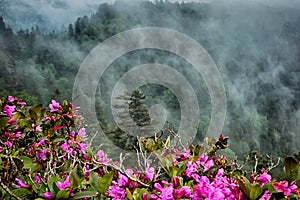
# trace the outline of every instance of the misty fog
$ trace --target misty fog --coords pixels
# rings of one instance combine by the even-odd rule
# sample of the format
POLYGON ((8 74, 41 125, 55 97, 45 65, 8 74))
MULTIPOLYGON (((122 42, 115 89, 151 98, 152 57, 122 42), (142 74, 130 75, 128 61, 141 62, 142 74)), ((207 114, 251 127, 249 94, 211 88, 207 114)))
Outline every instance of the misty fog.
MULTIPOLYGON (((58 59, 57 63, 39 63, 34 55, 23 61, 16 64, 17 74, 26 78, 33 77, 35 83, 38 99, 47 102, 53 95, 56 85, 64 85, 67 91, 63 95, 70 98, 73 81, 80 64, 91 49, 107 38, 119 32, 138 27, 155 26, 169 28, 182 32, 199 42, 213 58, 221 73, 225 86, 227 98, 227 114, 223 134, 232 137, 232 149, 239 154, 244 155, 249 154, 251 150, 256 149, 262 152, 277 155, 277 151, 282 151, 278 155, 293 154, 300 150, 300 2, 296 0, 275 0, 261 1, 257 0, 247 1, 238 0, 176 1, 115 1, 91 0, 87 1, 31 0, 11 0, 0 6, 5 23, 16 32, 20 29, 29 29, 38 26, 45 35, 36 36, 36 41, 33 45, 33 49, 47 48, 56 53, 58 59), (41 78, 47 73, 51 74, 54 78, 48 78, 55 83, 49 91, 43 87, 49 83, 41 78), (75 35, 70 36, 69 24, 76 28, 82 23, 82 31, 75 35), (25 68, 30 70, 23 74, 25 68), (109 4, 98 5, 104 2, 109 4), (54 29, 56 34, 51 33, 54 29)), ((109 97, 115 83, 120 77, 122 73, 136 65, 151 61, 172 66, 188 77, 198 97, 204 125, 200 131, 205 131, 207 127, 206 121, 210 114, 209 94, 201 77, 195 74, 191 66, 182 59, 174 55, 163 52, 149 50, 132 53, 118 59, 106 73, 102 81, 102 90, 109 97)), ((145 87, 144 92, 151 97, 147 103, 151 104, 164 99, 165 106, 172 105, 170 112, 175 124, 179 121, 176 101, 171 94, 162 94, 159 99, 155 100, 159 93, 158 88, 145 87)), ((104 99, 104 105, 109 105, 108 98, 104 99)), ((104 108, 104 112, 110 112, 104 108)))

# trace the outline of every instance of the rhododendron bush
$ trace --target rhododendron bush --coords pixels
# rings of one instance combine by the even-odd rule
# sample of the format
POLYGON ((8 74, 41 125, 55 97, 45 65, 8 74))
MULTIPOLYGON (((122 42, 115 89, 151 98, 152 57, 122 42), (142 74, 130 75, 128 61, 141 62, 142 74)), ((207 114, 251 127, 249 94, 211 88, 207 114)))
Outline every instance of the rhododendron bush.
POLYGON ((102 150, 94 152, 92 147, 88 146, 86 129, 82 126, 82 117, 77 115, 71 103, 66 102, 60 103, 53 100, 47 109, 40 104, 29 108, 25 103, 11 96, 0 100, 0 126, 1 130, 0 139, 0 199, 143 199, 163 200, 184 199, 259 199, 263 200, 270 199, 300 199, 299 185, 300 171, 299 162, 292 157, 286 158, 284 162, 285 180, 273 180, 267 168, 247 173, 237 163, 217 154, 218 150, 227 147, 228 137, 220 136, 218 140, 207 139, 209 146, 198 145, 187 148, 181 148, 171 145, 170 138, 160 139, 158 148, 155 144, 159 142, 150 137, 148 144, 154 143, 155 148, 146 149, 141 147, 141 152, 137 152, 139 159, 144 152, 151 156, 154 162, 149 162, 138 168, 125 168, 120 161, 111 161, 102 150))

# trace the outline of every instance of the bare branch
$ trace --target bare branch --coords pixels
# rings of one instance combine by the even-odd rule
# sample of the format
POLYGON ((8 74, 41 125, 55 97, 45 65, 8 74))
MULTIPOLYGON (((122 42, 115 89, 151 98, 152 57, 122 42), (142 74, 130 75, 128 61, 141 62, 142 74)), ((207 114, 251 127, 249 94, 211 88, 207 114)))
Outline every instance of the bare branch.
POLYGON ((253 171, 254 169, 253 173, 256 174, 257 172, 258 159, 256 155, 254 155, 255 161, 255 165, 253 171))
POLYGON ((120 167, 110 164, 100 163, 93 159, 93 162, 100 165, 112 168, 116 170, 125 176, 132 181, 136 182, 146 187, 150 187, 150 185, 144 183, 138 179, 130 176, 130 175, 126 173, 126 171, 121 169, 120 167))
POLYGON ((12 197, 18 200, 23 200, 11 192, 9 188, 3 183, 1 177, 0 178, 0 184, 3 189, 12 197))

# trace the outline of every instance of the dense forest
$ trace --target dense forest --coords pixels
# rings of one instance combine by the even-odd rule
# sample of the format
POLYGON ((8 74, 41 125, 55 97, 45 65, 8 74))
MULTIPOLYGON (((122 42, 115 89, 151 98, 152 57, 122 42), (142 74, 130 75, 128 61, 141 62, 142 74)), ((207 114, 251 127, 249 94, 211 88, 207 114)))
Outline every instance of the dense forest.
MULTIPOLYGON (((269 5, 250 2, 246 3, 238 2, 225 3, 220 2, 204 3, 173 3, 166 1, 151 2, 147 1, 117 1, 113 4, 106 3, 99 5, 98 10, 90 15, 79 17, 74 23, 70 22, 65 30, 47 31, 41 30, 38 26, 15 30, 6 22, 5 13, 0 19, 0 96, 14 95, 23 99, 32 105, 38 102, 48 105, 52 99, 72 101, 72 90, 76 73, 85 56, 98 44, 113 35, 132 28, 143 27, 163 27, 173 29, 184 33, 199 42, 210 54, 216 63, 222 75, 225 84, 227 99, 227 114, 223 134, 230 136, 232 144, 229 148, 234 152, 227 152, 232 156, 236 155, 243 157, 255 151, 275 157, 296 154, 300 149, 300 29, 299 23, 300 17, 299 8, 277 5, 269 5)), ((116 60, 99 81, 99 91, 102 97, 97 99, 97 112, 102 128, 118 143, 122 146, 128 146, 128 136, 123 137, 113 121, 110 106, 110 98, 115 82, 126 72, 136 65, 147 63, 160 63, 173 67, 190 80, 198 98, 201 111, 201 119, 198 129, 197 138, 201 141, 205 135, 210 117, 210 97, 202 77, 193 70, 192 66, 183 59, 175 55, 162 51, 149 49, 129 53, 116 60)), ((140 88, 140 101, 147 106, 157 103, 163 104, 168 110, 168 120, 176 131, 180 118, 180 105, 176 97, 169 89, 159 85, 149 84, 140 88)), ((142 117, 149 118, 144 105, 142 117)))

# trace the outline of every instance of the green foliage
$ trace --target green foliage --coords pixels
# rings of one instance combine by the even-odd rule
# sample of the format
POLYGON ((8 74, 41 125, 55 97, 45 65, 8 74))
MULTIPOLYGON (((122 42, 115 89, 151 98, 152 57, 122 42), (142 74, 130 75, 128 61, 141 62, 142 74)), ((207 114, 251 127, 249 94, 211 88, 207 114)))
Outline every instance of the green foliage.
POLYGON ((97 191, 102 194, 104 195, 107 191, 112 182, 114 174, 114 172, 111 172, 105 175, 101 178, 98 180, 98 184, 97 191))
MULTIPOLYGON (((164 138, 140 138, 137 155, 145 158, 145 168, 141 168, 142 171, 135 169, 124 169, 124 166, 111 161, 101 150, 96 154, 84 143, 86 133, 84 128, 80 127, 80 119, 73 110, 72 104, 65 101, 60 104, 53 100, 49 106, 50 111, 39 104, 30 107, 16 98, 11 96, 0 100, 1 123, 0 148, 0 197, 6 199, 10 198, 21 199, 80 199, 84 198, 93 199, 115 199, 117 194, 119 199, 144 199, 154 195, 164 198, 164 190, 169 188, 175 191, 170 194, 176 199, 190 198, 192 193, 205 198, 205 193, 201 194, 208 187, 216 188, 223 184, 231 184, 223 187, 229 187, 236 199, 245 199, 254 200, 259 199, 266 195, 272 198, 298 198, 300 194, 299 189, 299 173, 300 163, 293 157, 287 157, 284 162, 286 180, 279 181, 271 180, 271 176, 264 171, 258 172, 255 165, 253 172, 249 174, 238 165, 235 160, 229 160, 217 151, 227 149, 228 143, 228 137, 220 136, 217 140, 206 138, 207 146, 200 144, 195 146, 191 144, 188 149, 175 148, 176 140, 181 138, 175 135, 164 138), (150 160, 158 160, 159 162, 152 162, 150 168, 150 160), (204 187, 200 184, 209 184, 204 187), (208 181, 204 181, 205 176, 208 181)), ((143 164, 139 160, 139 165, 143 164)))
POLYGON ((289 182, 295 181, 299 187, 300 181, 300 162, 298 161, 293 157, 287 157, 286 159, 285 157, 284 164, 285 176, 286 180, 291 181, 289 182))
MULTIPOLYGON (((235 144, 232 148, 240 158, 248 155, 252 149, 256 149, 263 154, 271 154, 282 157, 296 152, 299 145, 294 139, 297 128, 297 112, 300 106, 298 101, 299 93, 299 75, 298 71, 299 61, 296 56, 285 56, 290 54, 285 52, 297 52, 299 48, 299 32, 298 23, 293 21, 300 13, 286 12, 291 14, 283 17, 280 9, 271 9, 263 6, 264 12, 256 12, 269 14, 273 17, 262 17, 261 27, 269 27, 269 24, 280 24, 279 32, 263 28, 252 34, 250 30, 256 30, 256 15, 251 23, 240 24, 238 20, 232 20, 231 11, 224 9, 214 15, 212 11, 214 10, 213 4, 199 3, 142 2, 128 3, 118 1, 113 4, 101 4, 96 13, 90 16, 79 17, 75 22, 70 24, 67 31, 41 33, 39 27, 30 28, 14 33, 5 22, 7 16, 4 12, 0 22, 0 96, 15 95, 26 101, 30 106, 40 102, 46 105, 52 99, 71 101, 73 83, 77 71, 85 55, 94 47, 106 39, 118 33, 132 28, 153 26, 169 28, 184 32, 202 44, 212 55, 223 73, 225 85, 228 90, 228 114, 224 133, 229 134, 235 144), (230 29, 232 21, 238 25, 245 26, 245 31, 249 28, 248 35, 249 40, 238 40, 245 37, 246 33, 230 29), (272 69, 277 66, 272 62, 281 63, 280 69, 276 75, 276 85, 271 77, 273 73, 272 69), (271 51, 268 44, 273 44, 278 41, 279 50, 271 51), (225 55, 220 58, 220 49, 229 49, 230 55, 225 55), (235 88, 241 87, 238 94, 234 94, 235 88), (216 29, 220 24, 224 24, 224 28, 216 29), (212 22, 217 25, 212 27, 208 25, 212 22), (256 53, 257 49, 263 49, 261 53, 256 53), (241 81, 239 77, 250 77, 241 81), (240 49, 249 49, 242 53, 240 49), (273 35, 266 39, 265 35, 273 35), (235 41, 233 42, 217 42, 219 41, 235 41), (254 51, 246 47, 253 47, 254 51), (291 91, 287 95, 284 91, 291 91), (291 20, 282 20, 286 18, 291 20)), ((133 52, 115 65, 117 71, 107 78, 111 80, 119 77, 136 64, 151 63, 160 63, 172 66, 185 76, 197 90, 201 110, 201 117, 198 130, 196 143, 202 140, 206 132, 209 123, 211 107, 208 92, 203 81, 186 61, 162 51, 145 50, 140 52, 133 52)), ((177 130, 180 120, 180 106, 171 90, 161 87, 145 86, 143 91, 152 101, 166 104, 172 117, 168 119, 177 130)), ((112 82, 101 83, 101 91, 112 91, 112 82)), ((134 118, 136 123, 143 125, 148 123, 147 116, 138 118, 136 114, 134 118)), ((118 138, 115 133, 114 137, 119 146, 128 146, 131 142, 118 138)), ((97 108, 97 113, 110 113, 108 104, 102 104, 101 108, 97 108)), ((102 118, 100 124, 104 125, 107 133, 113 130, 114 123, 105 124, 102 118)), ((1 1, 0 11, 5 12, 7 1, 1 1)), ((103 99, 110 97, 108 92, 103 99)), ((122 132, 118 128, 115 132, 122 132)), ((131 111, 131 115, 136 111, 131 111)))
POLYGON ((84 179, 84 176, 82 168, 78 165, 76 165, 75 168, 72 169, 70 176, 70 180, 71 188, 76 189, 78 188, 84 179))

